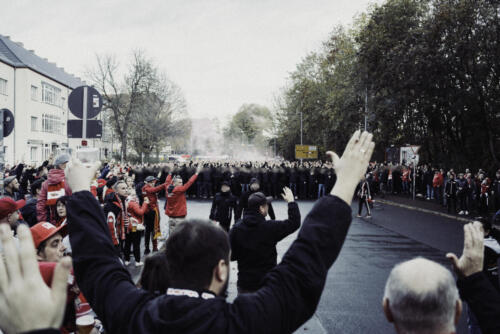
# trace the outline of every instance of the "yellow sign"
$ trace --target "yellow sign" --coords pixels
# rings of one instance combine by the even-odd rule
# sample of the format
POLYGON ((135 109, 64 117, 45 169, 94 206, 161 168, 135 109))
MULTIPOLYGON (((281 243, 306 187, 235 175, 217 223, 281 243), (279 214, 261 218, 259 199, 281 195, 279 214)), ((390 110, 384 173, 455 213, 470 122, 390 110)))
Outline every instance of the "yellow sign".
POLYGON ((298 159, 317 159, 318 157, 318 153, 317 146, 303 145, 295 145, 295 158, 298 159))

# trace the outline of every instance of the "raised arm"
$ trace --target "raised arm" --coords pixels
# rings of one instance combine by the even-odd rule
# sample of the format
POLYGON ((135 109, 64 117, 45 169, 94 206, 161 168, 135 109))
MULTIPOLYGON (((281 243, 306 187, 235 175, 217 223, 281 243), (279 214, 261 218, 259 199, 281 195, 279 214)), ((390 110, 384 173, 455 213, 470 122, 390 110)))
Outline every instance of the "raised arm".
POLYGON ((279 241, 297 230, 300 226, 300 222, 301 218, 299 208, 297 204, 294 200, 293 192, 287 187, 285 187, 282 196, 288 204, 288 219, 281 221, 274 221, 270 222, 271 229, 276 241, 279 241))
POLYGON ((179 187, 175 187, 177 188, 176 191, 182 192, 186 192, 189 188, 196 180, 199 174, 198 170, 193 176, 191 176, 187 183, 179 187))
POLYGON ((74 192, 67 204, 68 210, 68 226, 73 255, 74 269, 77 283, 108 332, 113 333, 128 333, 127 327, 134 311, 143 303, 152 298, 147 293, 136 288, 129 274, 115 254, 111 238, 102 209, 97 201, 88 190, 92 176, 96 168, 87 168, 78 163, 73 162, 67 171, 67 181, 74 192))
POLYGON ((463 254, 459 260, 455 254, 449 253, 446 255, 451 261, 458 278, 457 285, 461 296, 467 303, 478 320, 482 333, 487 334, 500 333, 500 323, 498 320, 500 317, 500 294, 494 287, 483 272, 484 252, 484 236, 481 223, 475 222, 471 224, 464 225, 464 243, 463 254))
POLYGON ((329 268, 337 258, 346 236, 352 218, 350 205, 355 187, 365 172, 374 147, 371 135, 365 132, 361 136, 357 131, 349 142, 341 159, 334 153, 330 153, 338 174, 338 181, 332 191, 330 196, 326 196, 317 201, 314 207, 305 219, 297 239, 291 246, 285 255, 281 263, 266 276, 263 287, 254 294, 243 294, 235 300, 229 311, 236 313, 242 317, 243 321, 231 323, 233 330, 244 329, 248 332, 258 332, 291 333, 312 316, 319 302, 329 268))

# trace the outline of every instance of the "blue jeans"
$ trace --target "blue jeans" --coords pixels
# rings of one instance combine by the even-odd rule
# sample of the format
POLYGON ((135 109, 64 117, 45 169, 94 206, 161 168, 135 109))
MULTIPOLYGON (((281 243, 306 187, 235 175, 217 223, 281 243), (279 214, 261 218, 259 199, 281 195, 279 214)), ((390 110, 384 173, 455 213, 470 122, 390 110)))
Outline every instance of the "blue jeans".
POLYGON ((249 188, 249 184, 243 184, 241 185, 242 187, 242 193, 245 192, 247 192, 249 188))
POLYGON ((427 184, 426 186, 427 192, 426 197, 430 199, 431 198, 433 198, 433 189, 431 185, 427 184))
POLYGON ((325 195, 325 185, 323 184, 319 184, 318 187, 318 198, 319 198, 325 195))

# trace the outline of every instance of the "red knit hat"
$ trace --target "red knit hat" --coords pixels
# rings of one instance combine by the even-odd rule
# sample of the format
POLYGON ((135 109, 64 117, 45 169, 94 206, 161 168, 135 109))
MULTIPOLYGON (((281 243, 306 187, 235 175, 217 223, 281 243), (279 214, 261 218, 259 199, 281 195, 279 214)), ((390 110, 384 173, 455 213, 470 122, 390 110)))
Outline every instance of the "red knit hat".
POLYGON ((0 199, 0 219, 2 219, 6 217, 10 214, 15 212, 25 206, 25 200, 14 201, 12 198, 8 197, 4 197, 0 199))
POLYGON ((60 233, 63 237, 67 234, 66 231, 67 224, 62 225, 57 227, 50 223, 46 222, 40 222, 30 228, 35 246, 37 249, 41 243, 46 240, 50 238, 55 234, 60 233))

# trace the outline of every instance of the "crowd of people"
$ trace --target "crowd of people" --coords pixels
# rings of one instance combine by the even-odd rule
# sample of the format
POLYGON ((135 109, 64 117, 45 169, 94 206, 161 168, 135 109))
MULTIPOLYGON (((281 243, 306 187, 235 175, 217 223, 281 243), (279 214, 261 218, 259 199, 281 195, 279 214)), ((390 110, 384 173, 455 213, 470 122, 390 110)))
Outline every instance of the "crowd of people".
MULTIPOLYGON (((37 333, 163 333, 291 333, 312 316, 320 299, 328 271, 340 252, 352 219, 350 205, 356 194, 359 199, 358 217, 364 204, 371 216, 369 201, 382 192, 410 192, 412 173, 409 168, 369 163, 374 146, 371 134, 355 132, 341 157, 330 151, 331 160, 324 162, 220 162, 196 161, 148 166, 123 165, 111 163, 89 167, 62 154, 36 167, 19 164, 7 172, 4 179, 5 195, 0 201, 0 236, 2 256, 0 263, 0 328, 6 333, 30 332, 37 333), (212 206, 206 221, 187 219, 187 197, 212 199, 212 206), (230 261, 238 261, 238 296, 233 303, 226 303, 230 261), (276 243, 300 228, 299 235, 278 265, 276 243), (282 197, 288 204, 288 219, 277 220, 271 202, 282 197), (301 214, 295 199, 317 199, 317 203, 301 223, 301 214), (132 282, 127 268, 133 264, 143 268, 139 282, 132 282), (147 259, 141 259, 141 242, 147 259), (168 220, 162 220, 160 210, 164 210, 168 220), (159 199, 164 196, 166 200, 162 208, 159 199)), ((464 255, 459 259, 453 254, 448 255, 459 278, 456 285, 450 272, 435 262, 419 258, 397 265, 389 274, 382 309, 398 333, 452 333, 462 312, 461 300, 467 301, 471 328, 479 328, 484 333, 500 333, 500 289, 497 266, 500 249, 500 225, 484 217, 464 227, 464 255)), ((451 170, 447 182, 427 193, 430 198, 459 191, 451 170)), ((500 172, 487 190, 494 207, 500 180, 500 172)), ((429 171, 424 165, 415 176, 423 180, 429 171)), ((426 183, 417 182, 417 189, 426 189, 426 183)))
POLYGON ((422 164, 414 168, 411 164, 407 166, 388 163, 371 163, 368 178, 374 195, 398 194, 409 195, 415 192, 416 196, 429 201, 433 201, 446 208, 449 213, 464 215, 480 215, 485 216, 500 209, 500 168, 494 173, 488 174, 483 168, 474 172, 469 169, 461 171, 434 167, 430 164, 422 164))

